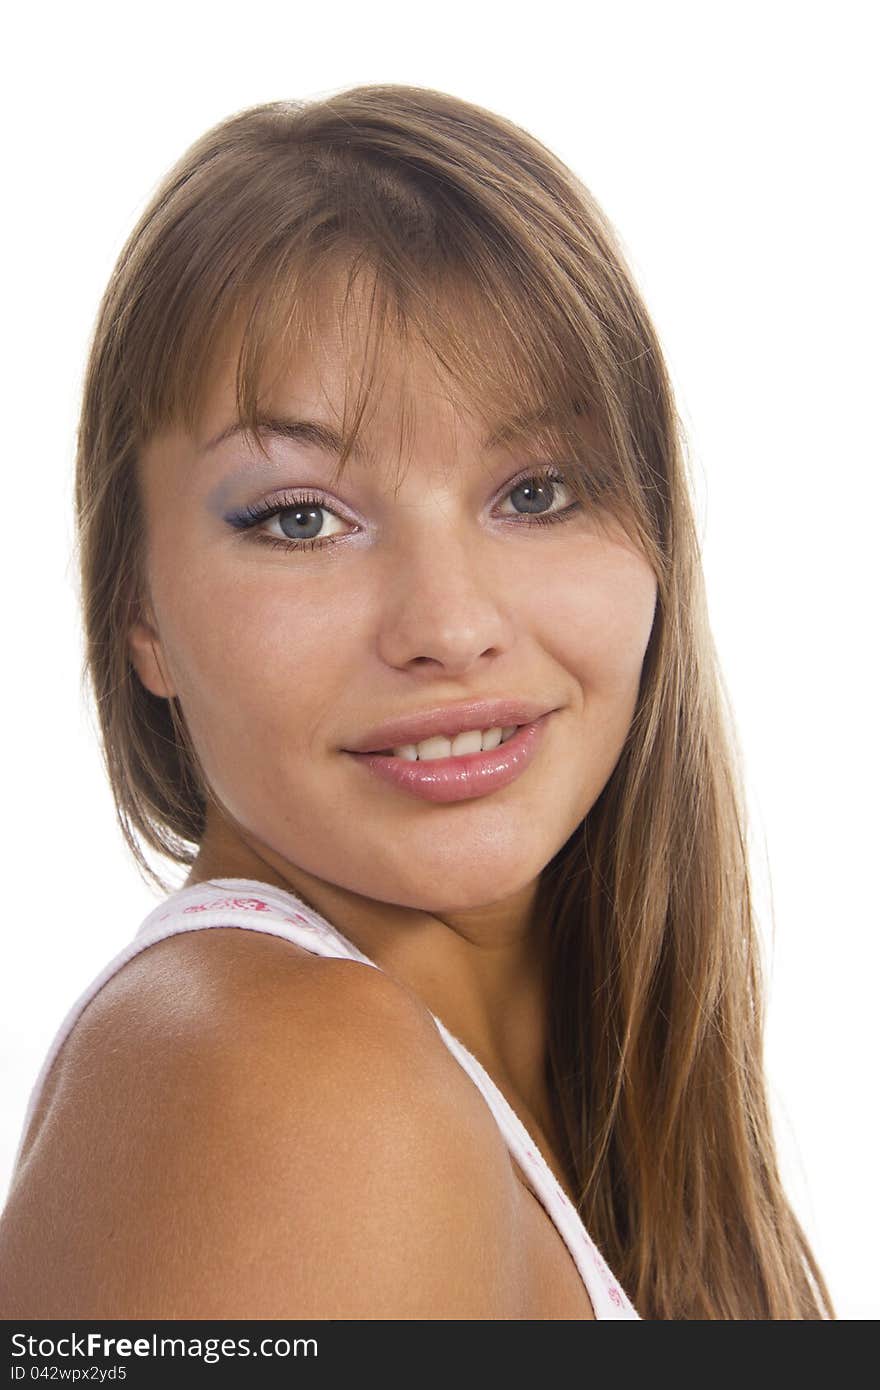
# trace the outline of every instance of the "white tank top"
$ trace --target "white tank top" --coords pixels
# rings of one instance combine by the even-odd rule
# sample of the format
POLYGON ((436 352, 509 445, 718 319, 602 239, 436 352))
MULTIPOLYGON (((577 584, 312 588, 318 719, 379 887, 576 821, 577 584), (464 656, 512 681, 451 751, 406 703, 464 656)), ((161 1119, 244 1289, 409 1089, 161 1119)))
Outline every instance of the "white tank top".
MULTIPOLYGON (((102 970, 71 1007, 52 1042, 31 1093, 15 1161, 16 1166, 43 1085, 58 1052, 82 1011, 107 981, 133 957, 157 941, 177 933, 203 929, 237 927, 279 936, 317 955, 355 960, 376 969, 381 969, 323 917, 289 891, 251 879, 221 878, 190 886, 171 894, 145 917, 134 938, 102 970)), ((584 1226, 577 1211, 543 1157, 539 1147, 481 1064, 434 1014, 430 1014, 445 1044, 481 1093, 499 1127, 513 1160, 522 1170, 567 1247, 584 1282, 597 1319, 638 1319, 638 1315, 584 1226)))

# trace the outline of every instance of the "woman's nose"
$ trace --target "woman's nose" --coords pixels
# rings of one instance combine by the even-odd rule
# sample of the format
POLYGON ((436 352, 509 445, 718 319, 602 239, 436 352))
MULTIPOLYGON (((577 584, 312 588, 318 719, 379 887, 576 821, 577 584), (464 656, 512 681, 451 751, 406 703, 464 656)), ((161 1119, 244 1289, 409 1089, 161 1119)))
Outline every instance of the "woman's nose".
POLYGON ((385 590, 380 605, 379 650, 387 664, 403 668, 415 662, 433 661, 451 674, 461 673, 482 656, 502 653, 513 641, 511 575, 505 584, 501 563, 501 551, 462 526, 439 520, 433 528, 399 546, 390 558, 385 590))

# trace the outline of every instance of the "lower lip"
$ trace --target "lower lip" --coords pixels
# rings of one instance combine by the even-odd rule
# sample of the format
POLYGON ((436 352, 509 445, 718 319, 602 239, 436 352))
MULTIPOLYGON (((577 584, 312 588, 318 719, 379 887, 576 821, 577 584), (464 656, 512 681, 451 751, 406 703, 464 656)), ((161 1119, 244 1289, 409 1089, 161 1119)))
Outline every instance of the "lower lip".
POLYGON ((428 801, 446 803, 473 799, 501 789, 518 778, 530 764, 538 749, 551 711, 530 724, 519 727, 510 739, 496 749, 446 758, 413 761, 375 753, 349 753, 352 757, 377 776, 399 789, 428 801))

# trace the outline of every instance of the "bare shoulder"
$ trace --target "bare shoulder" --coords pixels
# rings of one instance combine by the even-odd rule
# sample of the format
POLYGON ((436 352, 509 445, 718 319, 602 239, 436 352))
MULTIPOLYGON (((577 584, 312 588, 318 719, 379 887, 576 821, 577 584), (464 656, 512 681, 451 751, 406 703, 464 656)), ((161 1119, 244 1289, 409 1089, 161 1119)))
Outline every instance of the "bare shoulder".
POLYGON ((96 996, 69 1037, 44 1121, 12 1184, 0 1225, 0 1315, 43 1318, 502 1318, 519 1316, 523 1289, 516 1187, 502 1138, 481 1096, 446 1048, 423 1004, 389 976, 361 962, 317 957, 279 938, 234 928, 189 933, 155 944, 134 958, 96 996))

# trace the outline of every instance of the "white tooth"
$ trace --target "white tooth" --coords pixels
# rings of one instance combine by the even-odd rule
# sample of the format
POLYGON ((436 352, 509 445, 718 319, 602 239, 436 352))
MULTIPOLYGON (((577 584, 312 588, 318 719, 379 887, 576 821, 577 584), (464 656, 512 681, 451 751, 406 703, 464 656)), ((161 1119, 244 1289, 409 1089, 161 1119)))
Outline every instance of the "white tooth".
POLYGON ((411 760, 429 760, 492 750, 497 747, 514 733, 518 726, 514 725, 506 728, 497 727, 483 731, 478 730, 464 731, 451 740, 443 736, 434 736, 419 743, 397 747, 391 750, 393 756, 411 760))
POLYGON ((449 758, 452 754, 452 741, 444 736, 433 736, 416 744, 419 760, 427 760, 441 758, 449 758))
POLYGON ((482 735, 480 730, 460 732, 452 741, 452 755, 456 756, 480 752, 483 746, 482 741, 482 735))

